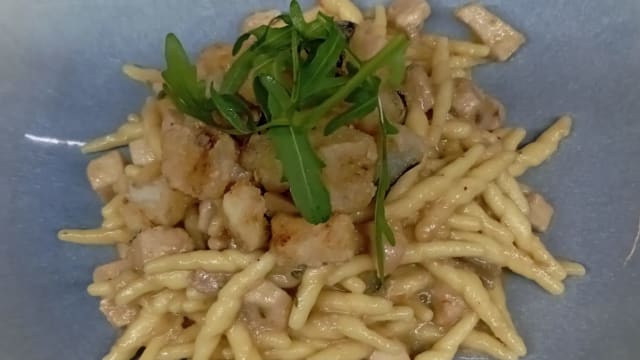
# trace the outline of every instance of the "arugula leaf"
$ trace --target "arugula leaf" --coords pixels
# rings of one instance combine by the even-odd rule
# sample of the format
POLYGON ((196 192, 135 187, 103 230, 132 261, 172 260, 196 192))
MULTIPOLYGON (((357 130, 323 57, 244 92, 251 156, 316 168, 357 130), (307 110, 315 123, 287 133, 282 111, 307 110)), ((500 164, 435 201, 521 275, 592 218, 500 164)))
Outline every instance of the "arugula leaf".
POLYGON ((223 81, 220 87, 220 92, 227 94, 236 93, 248 77, 253 67, 253 62, 256 56, 254 52, 250 50, 247 50, 238 57, 233 63, 229 69, 225 74, 223 81))
POLYGON ((246 33, 242 34, 235 42, 232 49, 232 54, 233 56, 237 55, 246 41, 253 35, 250 31, 246 33))
POLYGON ((385 116, 381 100, 378 96, 377 100, 378 104, 380 133, 377 170, 377 187, 375 197, 374 219, 375 229, 375 237, 374 242, 376 253, 376 260, 378 277, 382 283, 384 280, 384 260, 385 256, 384 249, 384 244, 386 240, 391 246, 395 245, 395 237, 391 228, 386 219, 384 204, 385 197, 390 185, 387 154, 387 136, 393 133, 397 133, 397 129, 390 125, 385 116))
POLYGON ((334 77, 332 78, 328 78, 319 83, 304 96, 306 97, 298 99, 298 105, 300 108, 304 108, 318 105, 333 94, 340 88, 346 84, 348 80, 348 77, 334 77))
POLYGON ((204 82, 198 81, 197 76, 196 67, 190 63, 189 57, 178 39, 174 34, 171 33, 166 36, 165 43, 165 57, 167 68, 161 73, 165 82, 164 88, 165 93, 170 96, 179 110, 204 122, 211 124, 211 113, 216 107, 208 101, 205 95, 206 89, 204 82))
MULTIPOLYGON (((288 118, 288 113, 291 108, 290 95, 286 88, 271 75, 262 75, 257 78, 263 90, 267 94, 266 101, 266 105, 269 113, 272 118, 288 118)), ((259 94, 263 98, 262 102, 264 102, 264 94, 259 94)))
POLYGON ((289 13, 292 25, 298 33, 304 34, 307 28, 307 24, 304 18, 304 15, 299 3, 295 0, 290 3, 289 13))
POLYGON ((331 207, 329 193, 322 181, 321 174, 322 163, 315 153, 305 132, 291 126, 279 126, 268 129, 267 134, 274 145, 278 159, 282 162, 284 174, 289 183, 291 195, 296 206, 307 221, 313 224, 326 222, 331 215, 331 207))
POLYGON ((328 37, 317 49, 313 57, 302 65, 300 80, 301 84, 300 87, 301 96, 305 96, 306 93, 313 89, 319 82, 328 77, 335 74, 336 64, 340 56, 347 45, 344 35, 335 28, 330 33, 328 37))
POLYGON ((361 66, 359 70, 354 76, 350 78, 348 82, 329 98, 320 105, 298 116, 293 122, 295 124, 300 124, 304 123, 307 128, 313 127, 316 123, 364 82, 380 68, 397 52, 404 52, 408 44, 408 39, 403 35, 396 35, 386 44, 384 48, 368 61, 361 66))
POLYGON ((347 125, 357 120, 361 119, 368 114, 375 110, 378 105, 377 97, 373 97, 361 103, 352 105, 348 110, 337 116, 330 121, 326 126, 324 130, 324 135, 329 135, 334 132, 339 128, 343 126, 347 125))
POLYGON ((218 111, 240 135, 250 134, 256 131, 255 125, 252 119, 249 109, 242 99, 235 95, 225 94, 218 94, 212 87, 211 92, 211 100, 216 107, 218 111), (246 120, 244 120, 240 114, 246 114, 246 120))

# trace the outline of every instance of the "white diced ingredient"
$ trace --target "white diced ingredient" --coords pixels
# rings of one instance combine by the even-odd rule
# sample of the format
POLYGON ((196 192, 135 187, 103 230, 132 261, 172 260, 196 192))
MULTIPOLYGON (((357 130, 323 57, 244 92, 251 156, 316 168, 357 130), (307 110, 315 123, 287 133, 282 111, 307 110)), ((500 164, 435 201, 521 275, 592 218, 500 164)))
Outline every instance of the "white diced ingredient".
POLYGON ((131 142, 129 145, 129 149, 131 157, 132 163, 136 165, 146 165, 156 160, 156 157, 149 145, 147 144, 146 140, 142 138, 131 142))
POLYGON ((115 150, 107 153, 97 158, 90 161, 87 167, 87 176, 94 191, 102 190, 111 185, 115 184, 124 173, 124 161, 119 151, 115 150))
POLYGON ((457 18, 469 26, 474 33, 486 44, 490 47, 492 56, 501 61, 505 61, 525 42, 525 38, 523 34, 519 32, 481 5, 473 3, 457 9, 455 14, 457 18))

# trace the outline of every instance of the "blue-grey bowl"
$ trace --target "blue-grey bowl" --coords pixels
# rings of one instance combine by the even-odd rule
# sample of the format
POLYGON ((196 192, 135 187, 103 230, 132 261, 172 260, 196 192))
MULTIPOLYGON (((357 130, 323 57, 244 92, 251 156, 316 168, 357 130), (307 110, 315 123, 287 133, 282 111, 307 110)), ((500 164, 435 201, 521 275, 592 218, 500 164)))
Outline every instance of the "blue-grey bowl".
MULTIPOLYGON (((147 89, 121 76, 120 67, 125 61, 161 67, 163 39, 167 32, 176 32, 192 54, 211 41, 233 40, 243 16, 252 10, 287 6, 287 0, 224 1, 220 0, 85 0, 5 0, 0 2, 0 201, 0 358, 8 360, 98 359, 105 354, 116 334, 99 313, 96 300, 85 294, 93 267, 115 256, 111 249, 76 246, 56 241, 56 232, 60 227, 98 226, 100 203, 85 180, 86 159, 70 141, 79 141, 110 131, 142 105, 147 89), (55 145, 50 139, 65 140, 55 145)), ((528 35, 528 42, 510 63, 488 66, 478 71, 478 82, 506 104, 511 122, 525 126, 533 135, 548 125, 556 115, 568 112, 575 116, 575 130, 552 160, 526 176, 526 181, 544 193, 557 207, 552 229, 544 238, 554 253, 584 262, 590 272, 585 278, 568 281, 565 295, 553 298, 532 283, 513 277, 508 284, 508 299, 516 324, 529 346, 529 359, 608 359, 631 360, 640 358, 640 254, 623 265, 637 231, 640 206, 640 2, 636 0, 540 0, 536 1, 486 0, 486 4, 528 35)), ((462 36, 466 31, 452 18, 452 9, 462 1, 432 0, 433 14, 427 29, 462 36)))

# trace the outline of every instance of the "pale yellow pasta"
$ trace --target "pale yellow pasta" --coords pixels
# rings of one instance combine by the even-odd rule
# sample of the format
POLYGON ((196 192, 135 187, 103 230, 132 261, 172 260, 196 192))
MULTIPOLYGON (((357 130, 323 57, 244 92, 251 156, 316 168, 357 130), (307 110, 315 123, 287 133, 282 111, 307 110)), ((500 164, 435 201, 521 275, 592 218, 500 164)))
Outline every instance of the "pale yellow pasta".
MULTIPOLYGON (((488 45, 453 39, 449 39, 449 47, 450 51, 461 55, 477 57, 487 57, 491 51, 488 45)), ((425 33, 422 37, 427 45, 433 47, 436 45, 437 40, 437 36, 426 34, 425 33)))
POLYGON ((319 268, 305 270, 300 285, 296 294, 296 300, 291 310, 288 322, 289 327, 295 330, 301 329, 304 325, 322 289, 326 282, 331 269, 329 266, 324 266, 319 268))
POLYGON ((161 349, 155 360, 179 360, 189 358, 193 355, 195 347, 195 343, 188 343, 186 344, 172 345, 164 347, 165 348, 161 349))
POLYGON ((94 139, 86 143, 80 150, 84 153, 90 153, 103 151, 126 145, 133 141, 142 137, 144 130, 141 123, 131 122, 127 122, 122 125, 114 132, 94 139))
POLYGON ((377 322, 398 321, 408 321, 414 319, 414 311, 411 307, 407 306, 394 306, 391 311, 383 314, 377 315, 368 315, 363 318, 366 324, 377 322))
POLYGON ((357 315, 382 315, 390 312, 393 308, 393 303, 390 301, 381 297, 364 295, 365 294, 349 293, 329 290, 321 291, 317 299, 315 306, 320 311, 331 313, 337 313, 357 315))
POLYGON ((439 85, 449 80, 450 80, 450 68, 449 39, 445 37, 437 37, 435 44, 433 57, 432 62, 432 75, 431 77, 432 81, 435 85, 439 85))
POLYGON ((256 344, 260 349, 285 349, 291 346, 292 340, 286 332, 277 330, 269 330, 265 329, 260 331, 255 334, 255 338, 256 344))
POLYGON ((439 261, 424 262, 424 264, 431 273, 442 281, 446 283, 461 294, 471 309, 476 312, 481 319, 486 323, 496 336, 518 355, 522 355, 526 354, 526 348, 523 341, 514 329, 504 317, 501 310, 493 303, 487 291, 483 286, 479 277, 470 271, 458 268, 439 261))
POLYGON ((220 336, 232 325, 235 318, 240 310, 242 304, 241 300, 245 293, 258 283, 275 265, 276 260, 274 255, 270 253, 266 253, 260 257, 257 261, 248 266, 240 272, 233 275, 224 287, 219 292, 217 301, 208 309, 205 321, 201 331, 198 335, 195 343, 196 345, 193 360, 208 360, 220 341, 220 336))
POLYGON ((412 340, 416 341, 422 344, 432 344, 439 340, 445 333, 444 328, 438 326, 432 323, 427 322, 420 324, 411 331, 412 340))
POLYGON ((469 69, 463 68, 453 68, 451 71, 451 78, 453 79, 457 79, 461 78, 470 80, 472 78, 471 73, 469 69))
POLYGON ((506 196, 508 196, 518 208, 524 215, 528 215, 530 210, 529 207, 529 203, 518 182, 511 176, 506 172, 500 174, 496 180, 496 183, 506 196))
POLYGON ((148 307, 144 307, 134 322, 127 326, 123 334, 118 338, 108 354, 102 360, 128 360, 132 358, 135 353, 140 347, 145 345, 153 337, 154 333, 168 326, 168 321, 165 315, 166 309, 175 294, 171 292, 163 292, 154 297, 148 307))
POLYGON ((521 128, 517 128, 508 132, 502 139, 503 148, 507 151, 515 151, 526 136, 526 130, 521 128))
POLYGON ((482 257, 486 251, 483 247, 473 243, 462 241, 429 241, 431 242, 419 243, 412 243, 408 245, 402 260, 402 264, 418 263, 427 260, 441 259, 459 257, 482 257))
POLYGON ((171 272, 157 274, 139 279, 130 283, 116 294, 115 299, 116 304, 121 305, 127 304, 141 296, 148 293, 166 288, 174 290, 184 289, 191 284, 191 271, 173 271, 171 272))
POLYGON ((436 91, 433 109, 433 117, 429 128, 428 139, 432 145, 437 145, 443 132, 443 127, 452 104, 453 92, 453 82, 451 76, 448 39, 444 37, 438 37, 436 41, 432 62, 432 71, 431 78, 436 87, 436 91))
POLYGON ((200 269, 211 272, 235 272, 244 268, 258 259, 260 255, 259 253, 244 253, 237 250, 226 250, 222 251, 210 250, 201 250, 187 253, 183 253, 164 256, 152 260, 146 263, 144 267, 145 274, 153 274, 177 270, 193 270, 200 269))
POLYGON ((284 349, 271 349, 264 352, 264 358, 271 360, 296 360, 307 359, 311 354, 315 353, 318 349, 314 346, 305 342, 298 341, 294 342, 288 347, 284 349))
POLYGON ((502 244, 508 245, 514 243, 514 236, 506 226, 488 215, 482 207, 475 202, 466 205, 461 208, 461 213, 471 215, 479 218, 482 222, 482 232, 488 236, 496 240, 502 244))
POLYGON ((581 277, 585 275, 586 271, 585 267, 581 264, 576 262, 564 260, 560 260, 559 262, 569 276, 574 276, 581 277))
POLYGON ((453 214, 447 221, 447 225, 456 230, 473 231, 481 231, 483 227, 481 220, 478 218, 473 216, 460 214, 453 214))
POLYGON ((261 360, 262 358, 258 350, 255 346, 251 337, 251 335, 245 324, 241 321, 237 321, 225 333, 227 340, 228 341, 235 360, 261 360))
POLYGON ((118 289, 134 281, 140 277, 132 271, 124 271, 113 279, 104 281, 96 282, 89 285, 87 289, 88 294, 92 296, 98 296, 106 298, 110 298, 113 297, 118 289))
POLYGON ((428 202, 436 199, 458 178, 462 176, 475 164, 485 151, 485 148, 481 145, 477 145, 472 147, 463 155, 441 169, 433 176, 427 178, 419 182, 413 187, 407 191, 400 198, 386 204, 385 208, 387 217, 391 219, 398 219, 409 218, 422 208, 428 202))
POLYGON ((385 200, 389 202, 396 200, 402 196, 420 180, 422 169, 423 171, 423 161, 421 163, 415 166, 403 174, 393 185, 390 189, 385 200))
POLYGON ((531 167, 537 166, 549 158, 553 153, 557 151, 560 141, 570 134, 572 123, 572 119, 565 115, 559 119, 551 126, 547 129, 533 142, 521 149, 518 157, 514 163, 508 170, 511 175, 516 177, 522 175, 525 171, 531 167))
POLYGON ((499 340, 488 334, 477 330, 474 330, 469 333, 467 337, 462 343, 462 347, 487 354, 496 360, 517 360, 518 356, 517 354, 503 345, 499 340))
POLYGON ((425 113, 420 106, 414 103, 408 104, 408 109, 405 122, 405 125, 415 133, 423 137, 427 136, 429 126, 428 125, 428 120, 425 113))
POLYGON ((412 309, 416 319, 422 322, 428 322, 432 320, 434 316, 433 311, 428 307, 416 296, 412 297, 403 302, 412 309))
MULTIPOLYGON (((431 125, 429 128, 427 139, 432 144, 438 144, 442 135, 444 125, 451 107, 453 98, 453 80, 450 78, 438 85, 433 110, 433 117, 431 120, 431 125)), ((451 76, 450 71, 447 76, 451 76)))
POLYGON ((327 285, 331 285, 332 286, 348 278, 356 276, 364 272, 376 269, 375 268, 371 256, 367 255, 357 255, 347 262, 343 264, 338 266, 333 270, 329 274, 326 281, 327 285))
POLYGON ((397 321, 393 321, 382 323, 372 324, 371 329, 383 336, 388 338, 409 339, 412 333, 418 326, 418 324, 414 318, 410 320, 397 321))
POLYGON ((479 319, 476 313, 471 312, 462 317, 442 338, 435 343, 431 349, 421 353, 415 357, 415 360, 451 360, 453 359, 458 348, 465 338, 467 338, 477 323, 479 319))
POLYGON ((359 360, 367 357, 373 351, 371 347, 359 342, 350 341, 346 341, 335 344, 308 357, 307 360, 359 360))
POLYGON ((485 190, 489 182, 493 180, 511 164, 515 158, 515 154, 510 152, 504 152, 482 163, 471 171, 448 190, 434 203, 429 208, 424 211, 422 216, 415 229, 415 236, 418 241, 426 241, 431 239, 434 235, 436 230, 454 213, 457 208, 470 202, 485 190))
POLYGON ((519 274, 534 281, 546 290, 553 294, 560 294, 564 292, 564 285, 545 271, 545 269, 539 266, 528 256, 516 248, 510 245, 503 246, 487 236, 478 233, 468 232, 452 232, 452 239, 464 240, 482 245, 486 249, 484 257, 494 263, 507 267, 515 273, 519 274))
POLYGON ((201 328, 201 323, 196 323, 183 330, 173 338, 171 342, 173 345, 186 344, 192 343, 196 338, 201 328))
POLYGON ((308 320, 301 329, 292 331, 296 337, 301 337, 316 340, 338 340, 343 338, 342 334, 338 331, 336 323, 336 314, 329 314, 317 312, 314 312, 309 315, 308 320))
POLYGON ((160 70, 151 68, 145 68, 132 64, 126 64, 122 66, 122 71, 125 75, 133 80, 144 83, 153 84, 157 83, 162 84, 164 81, 160 70))
POLYGON ((95 245, 112 245, 118 243, 122 243, 131 241, 135 235, 134 233, 126 229, 95 228, 97 229, 63 229, 58 232, 58 240, 80 244, 95 245))
POLYGON ((493 285, 488 291, 490 297, 494 303, 502 313, 506 320, 510 325, 511 327, 515 328, 512 320, 511 315, 507 306, 506 297, 505 293, 504 288, 503 276, 497 276, 493 281, 493 285))
POLYGON ((146 344, 145 349, 141 356, 139 360, 155 360, 158 356, 162 348, 167 344, 168 340, 168 335, 167 333, 157 336, 152 339, 146 344))
POLYGON ((359 278, 354 276, 341 281, 340 284, 344 289, 350 292, 355 293, 361 294, 365 292, 366 288, 366 284, 363 280, 359 278))
POLYGON ((95 297, 110 297, 114 294, 114 289, 112 285, 108 280, 103 282, 93 283, 88 286, 87 289, 88 294, 95 297))
POLYGON ((515 237, 515 241, 518 247, 530 254, 535 260, 547 266, 550 274, 556 278, 561 280, 566 277, 566 272, 563 268, 544 246, 539 238, 532 233, 531 225, 527 217, 521 212, 513 201, 503 194, 497 185, 490 183, 482 197, 492 210, 513 233, 515 237))
POLYGON ((386 288, 388 297, 396 295, 414 294, 426 288, 432 284, 434 280, 432 276, 420 265, 407 265, 399 268, 391 274, 388 280, 389 282, 386 288))
POLYGON ((396 341, 384 337, 367 327, 361 319, 355 317, 343 315, 338 315, 336 319, 337 328, 344 336, 382 351, 392 352, 401 352, 404 348, 402 344, 396 341))
POLYGON ((205 311, 211 306, 212 302, 211 300, 203 300, 205 299, 200 300, 186 299, 180 305, 181 312, 187 313, 187 314, 205 311))

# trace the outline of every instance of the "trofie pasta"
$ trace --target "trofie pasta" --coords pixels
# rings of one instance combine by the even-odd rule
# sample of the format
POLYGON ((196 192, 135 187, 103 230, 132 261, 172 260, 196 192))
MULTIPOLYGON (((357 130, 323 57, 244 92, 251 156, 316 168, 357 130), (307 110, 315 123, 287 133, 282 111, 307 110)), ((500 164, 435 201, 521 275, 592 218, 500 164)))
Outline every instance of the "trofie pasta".
POLYGON ((586 268, 577 262, 557 259, 546 247, 539 232, 548 228, 554 208, 518 177, 549 158, 571 132, 572 118, 563 115, 536 139, 523 146, 526 130, 507 126, 505 107, 473 82, 473 67, 509 58, 525 40, 522 34, 477 3, 457 9, 456 17, 471 28, 479 40, 458 40, 438 34, 419 33, 432 10, 426 0, 395 0, 386 8, 360 9, 349 0, 323 0, 305 13, 294 0, 287 14, 273 9, 251 15, 242 24, 244 34, 235 45, 216 43, 203 50, 193 65, 175 35, 167 35, 165 71, 125 64, 123 72, 152 90, 138 114, 133 114, 115 132, 86 143, 82 152, 105 152, 90 162, 86 172, 92 187, 104 201, 101 226, 94 229, 62 229, 58 239, 81 244, 117 246, 119 259, 97 267, 87 293, 100 299, 100 309, 111 324, 123 330, 103 360, 158 359, 235 360, 452 360, 460 350, 483 353, 499 360, 515 360, 528 354, 507 307, 502 277, 509 271, 531 280, 551 294, 563 294, 567 276, 584 276, 586 268))

